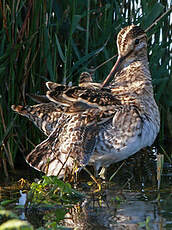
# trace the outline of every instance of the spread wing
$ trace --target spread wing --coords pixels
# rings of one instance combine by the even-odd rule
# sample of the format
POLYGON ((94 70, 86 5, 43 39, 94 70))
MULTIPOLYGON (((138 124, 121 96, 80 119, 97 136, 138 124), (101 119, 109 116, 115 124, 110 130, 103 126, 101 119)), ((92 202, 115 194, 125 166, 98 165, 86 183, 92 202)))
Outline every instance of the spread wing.
POLYGON ((61 177, 67 174, 70 175, 74 172, 76 168, 81 168, 85 166, 88 162, 91 156, 94 151, 97 137, 98 130, 96 124, 91 126, 85 126, 87 116, 84 117, 78 114, 75 116, 70 116, 70 115, 66 118, 65 122, 63 121, 58 125, 56 127, 49 137, 44 141, 35 147, 35 149, 28 155, 26 159, 29 164, 33 167, 49 175, 56 175, 61 177))
POLYGON ((74 86, 70 87, 51 82, 47 82, 48 91, 46 95, 50 102, 31 106, 12 106, 12 109, 22 115, 27 117, 35 123, 48 137, 48 138, 38 145, 35 148, 26 158, 27 162, 33 167, 44 172, 48 175, 55 175, 62 176, 67 173, 71 174, 75 167, 81 168, 88 164, 89 160, 93 153, 96 145, 97 137, 101 125, 112 118, 115 112, 121 104, 119 100, 114 96, 112 94, 110 89, 102 88, 99 85, 95 87, 92 81, 88 78, 88 87, 83 87, 82 85, 85 81, 80 82, 81 86, 74 86))
POLYGON ((12 107, 11 107, 13 110, 21 115, 26 117, 34 123, 45 135, 49 136, 59 122, 59 119, 65 119, 66 115, 63 113, 62 112, 62 108, 56 104, 52 102, 48 102, 50 103, 43 103, 31 106, 25 106, 17 105, 19 106, 12 105, 12 107))

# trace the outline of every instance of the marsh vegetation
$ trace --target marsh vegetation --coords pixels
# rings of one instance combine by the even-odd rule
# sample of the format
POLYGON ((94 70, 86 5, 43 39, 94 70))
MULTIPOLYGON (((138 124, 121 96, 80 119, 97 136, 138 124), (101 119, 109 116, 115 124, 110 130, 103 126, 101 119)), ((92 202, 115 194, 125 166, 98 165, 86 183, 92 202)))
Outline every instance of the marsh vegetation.
MULTIPOLYGON (((161 167, 164 167, 166 174, 168 189, 165 185, 161 195, 170 188, 171 184, 170 170, 171 164, 171 151, 170 144, 172 137, 172 45, 172 7, 169 0, 152 1, 144 0, 104 1, 92 0, 67 0, 69 1, 52 0, 48 1, 20 0, 13 1, 3 0, 0 4, 0 104, 0 169, 5 178, 11 178, 11 175, 16 175, 18 170, 27 167, 24 161, 24 156, 32 150, 35 145, 41 142, 45 137, 27 120, 18 116, 11 111, 11 104, 33 104, 32 99, 27 95, 36 94, 45 94, 45 81, 52 81, 60 83, 77 85, 80 73, 84 71, 91 71, 95 82, 102 82, 106 77, 110 71, 115 61, 115 56, 111 61, 100 67, 96 68, 102 63, 117 54, 116 37, 121 28, 132 23, 136 24, 140 24, 143 29, 147 30, 148 40, 148 49, 150 67, 156 100, 160 110, 161 116, 161 129, 155 144, 158 149, 158 154, 164 155, 165 166, 160 166, 159 181, 162 173, 161 167)), ((128 175, 131 181, 126 181, 119 185, 127 183, 125 196, 131 196, 129 183, 135 194, 137 189, 143 194, 141 191, 145 189, 144 185, 146 179, 142 181, 140 178, 154 178, 152 184, 148 183, 146 188, 151 187, 150 192, 155 191, 156 177, 157 177, 156 170, 152 172, 148 169, 148 174, 144 171, 139 178, 131 182, 137 173, 132 167, 132 176, 125 171, 128 166, 126 162, 123 173, 128 175), (140 187, 141 183, 144 187, 140 187)), ((69 195, 78 193, 68 185, 61 185, 59 190, 54 191, 55 188, 50 186, 50 195, 58 194, 59 201, 69 198, 68 202, 73 208, 75 204, 71 204, 69 195), (68 195, 64 193, 63 188, 68 195)), ((47 179, 46 178, 38 185, 32 184, 31 191, 38 191, 44 188, 47 179)), ((119 194, 119 189, 116 196, 113 193, 115 208, 124 200, 119 194)), ((149 230, 149 218, 140 222, 140 226, 149 230)), ((58 214, 63 217, 69 210, 69 206, 58 214)), ((54 183, 56 187, 61 182, 55 181, 54 183)), ((157 198, 151 196, 150 202, 157 198)), ((143 161, 138 161, 140 165, 144 165, 143 161)), ((51 229, 57 229, 55 223, 51 229)), ((111 170, 109 177, 113 174, 114 170, 111 170)), ((168 216, 167 220, 171 221, 171 217, 168 216)), ((145 196, 138 199, 144 200, 145 196)), ((172 197, 167 197, 169 202, 172 197)), ((157 151, 153 151, 153 157, 157 151)), ((115 171, 121 165, 117 165, 115 171)), ((2 196, 2 199, 9 200, 2 196)), ((89 211, 90 206, 86 205, 89 211)), ((127 208, 124 204, 122 208, 127 208)), ((76 208, 73 212, 77 213, 76 208)), ((98 211, 103 213, 102 209, 98 211)), ((2 187, 6 187, 3 183, 2 187)), ((106 191, 108 197, 109 192, 106 191)), ((114 180, 117 179, 115 175, 114 180)))

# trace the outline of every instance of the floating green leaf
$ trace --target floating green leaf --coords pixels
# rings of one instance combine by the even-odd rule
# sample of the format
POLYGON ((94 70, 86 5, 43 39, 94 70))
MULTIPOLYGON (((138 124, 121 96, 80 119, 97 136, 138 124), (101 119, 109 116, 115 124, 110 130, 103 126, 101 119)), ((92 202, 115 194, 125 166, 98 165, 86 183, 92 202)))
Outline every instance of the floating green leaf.
POLYGON ((0 230, 32 230, 34 229, 33 226, 26 221, 22 221, 17 219, 12 219, 14 220, 9 220, 1 225, 0 226, 0 230))

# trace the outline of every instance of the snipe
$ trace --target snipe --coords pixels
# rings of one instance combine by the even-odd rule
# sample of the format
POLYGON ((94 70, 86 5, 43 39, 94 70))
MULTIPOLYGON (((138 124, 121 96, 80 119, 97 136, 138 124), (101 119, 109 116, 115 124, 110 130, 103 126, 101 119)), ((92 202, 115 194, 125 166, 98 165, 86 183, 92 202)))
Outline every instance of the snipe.
POLYGON ((88 74, 82 75, 80 85, 69 87, 50 82, 47 82, 48 91, 46 96, 49 100, 49 102, 31 106, 12 106, 12 109, 22 115, 28 117, 49 137, 40 144, 28 155, 26 159, 31 166, 50 175, 64 176, 65 172, 71 174, 74 168, 80 168, 84 167, 88 164, 93 164, 98 172, 100 167, 107 167, 111 164, 122 160, 137 152, 144 147, 152 145, 159 131, 160 124, 160 120, 158 108, 154 99, 150 73, 148 65, 147 50, 147 38, 145 32, 138 26, 132 25, 126 27, 119 32, 117 39, 118 52, 119 56, 115 65, 107 78, 102 84, 94 83, 88 74), (110 82, 111 76, 114 79, 110 82))

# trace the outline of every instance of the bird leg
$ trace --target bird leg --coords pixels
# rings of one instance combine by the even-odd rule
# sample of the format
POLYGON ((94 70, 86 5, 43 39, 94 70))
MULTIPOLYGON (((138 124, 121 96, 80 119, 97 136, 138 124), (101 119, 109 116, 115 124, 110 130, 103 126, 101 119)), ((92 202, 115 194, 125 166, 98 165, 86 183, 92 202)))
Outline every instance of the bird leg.
POLYGON ((88 173, 91 178, 96 184, 98 188, 94 191, 94 193, 102 191, 101 190, 101 183, 97 181, 98 180, 94 177, 96 176, 93 176, 91 172, 85 167, 83 169, 88 173))

